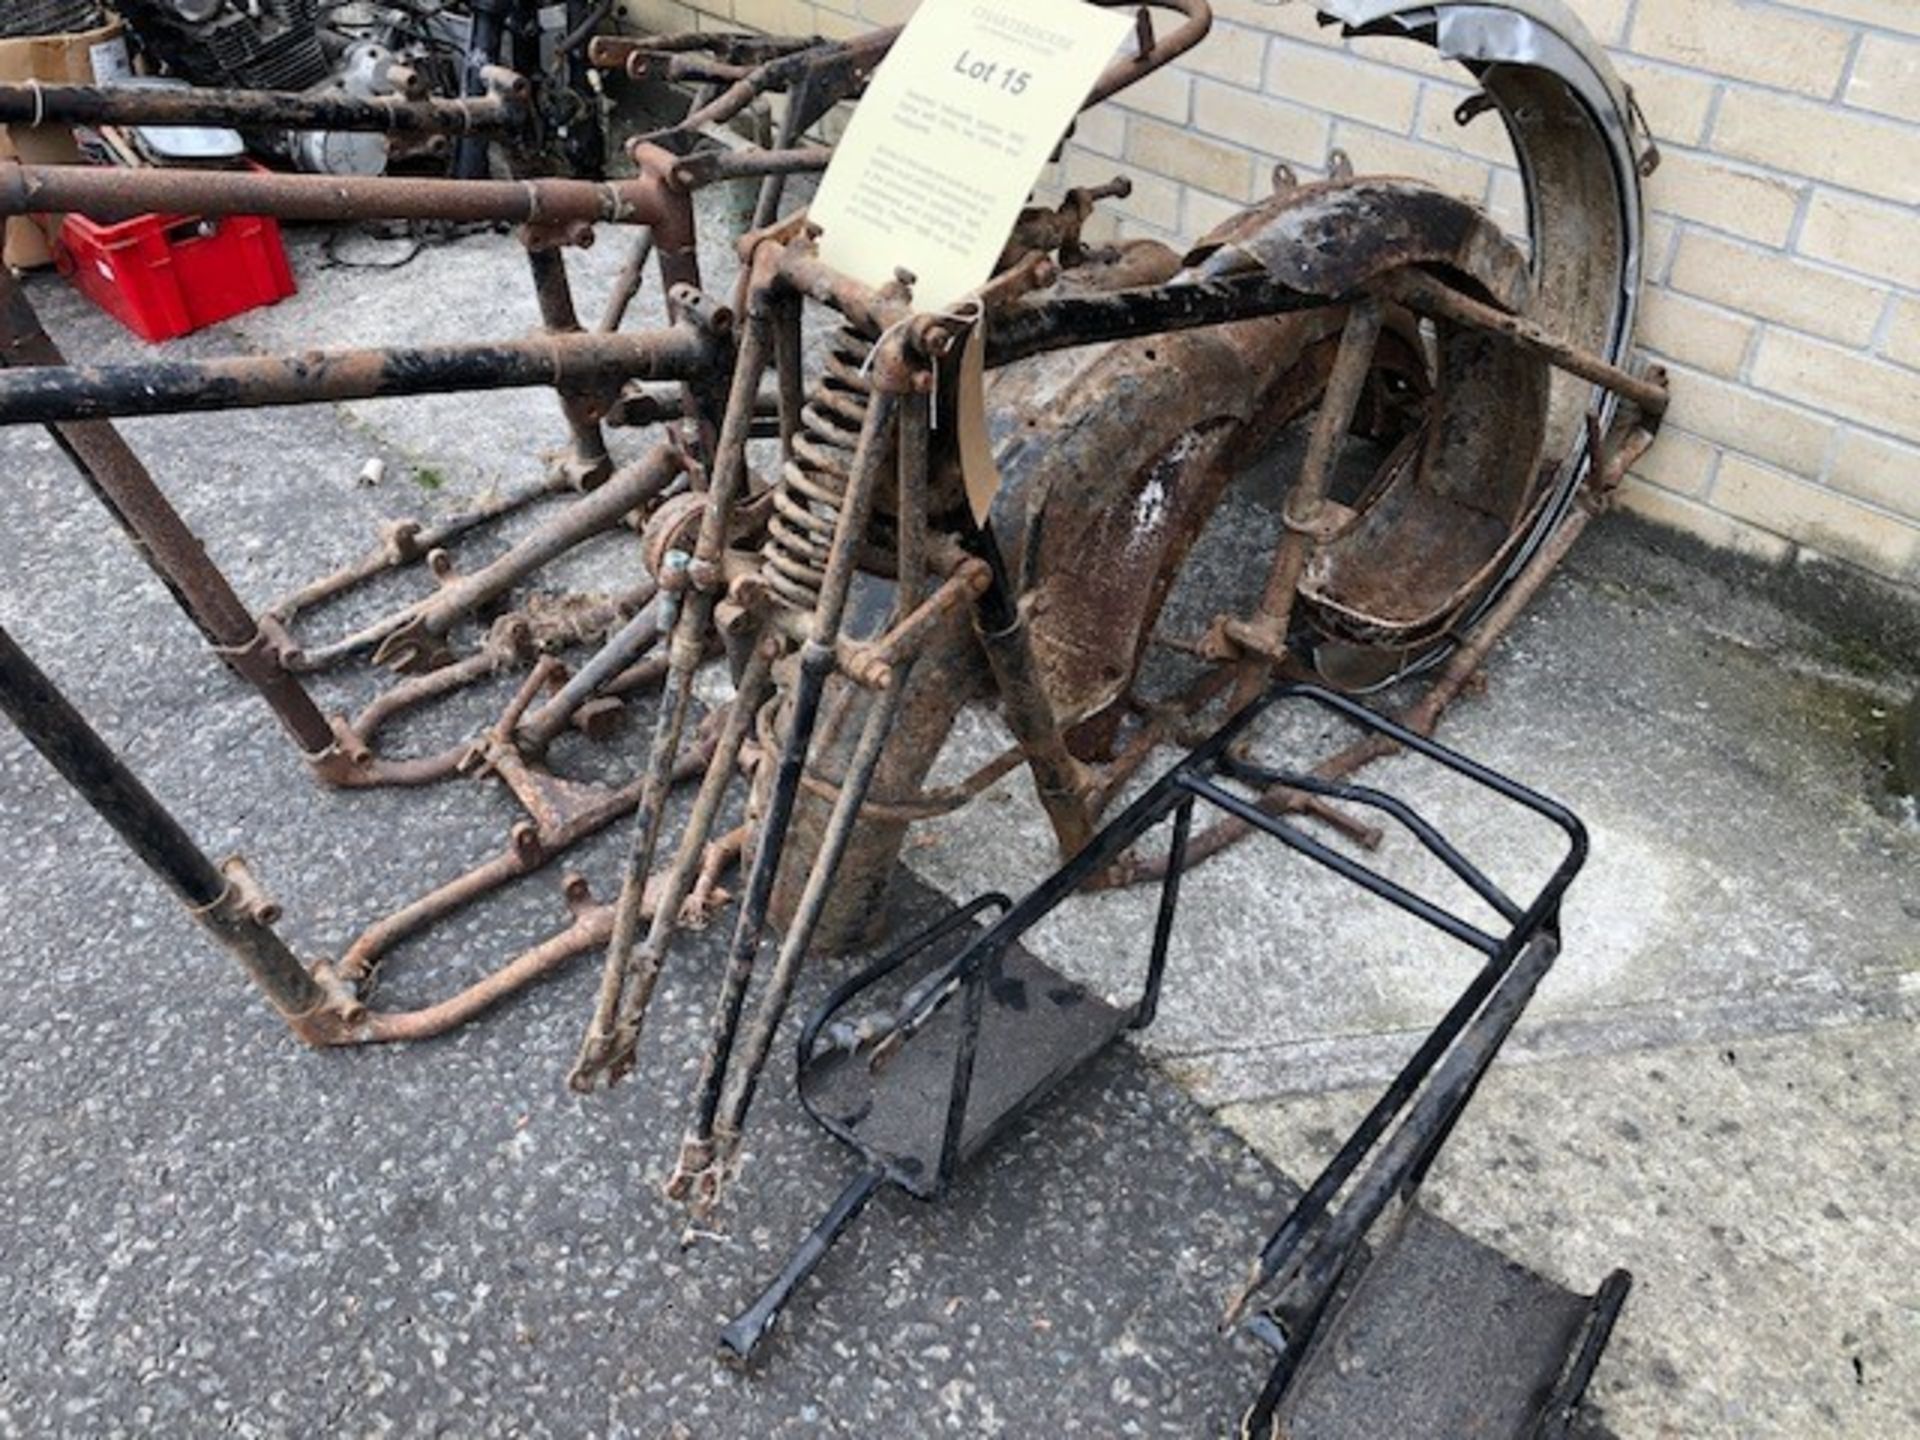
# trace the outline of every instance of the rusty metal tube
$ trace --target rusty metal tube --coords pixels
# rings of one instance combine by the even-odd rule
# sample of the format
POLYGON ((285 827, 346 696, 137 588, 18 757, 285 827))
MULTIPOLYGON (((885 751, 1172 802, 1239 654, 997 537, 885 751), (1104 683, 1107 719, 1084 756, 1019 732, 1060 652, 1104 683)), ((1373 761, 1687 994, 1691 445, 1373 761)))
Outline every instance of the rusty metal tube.
POLYGON ((98 419, 543 386, 560 389, 638 379, 680 379, 699 374, 719 361, 719 344, 695 326, 677 326, 659 332, 612 335, 561 334, 497 342, 412 348, 319 350, 286 355, 97 366, 36 367, 0 374, 0 425, 98 419))
POLYGON ((1671 400, 1666 385, 1636 376, 1544 329, 1533 321, 1479 301, 1418 270, 1405 269, 1393 272, 1375 285, 1376 291, 1424 315, 1453 322, 1507 339, 1524 351, 1544 359, 1555 366, 1627 399, 1649 417, 1663 417, 1671 400))
MULTIPOLYGON (((875 389, 865 414, 835 528, 832 550, 811 619, 810 637, 800 649, 798 677, 782 708, 786 729, 771 788, 742 888, 742 896, 695 1089, 692 1119, 667 1193, 673 1196, 695 1194, 698 1207, 706 1208, 719 1181, 713 1170, 715 1131, 724 1086, 787 837, 844 616, 859 547, 894 450, 894 423, 901 396, 883 385, 875 389)), ((880 342, 878 375, 901 369, 896 338, 880 342)))
POLYGON ((629 1070, 650 983, 643 972, 660 961, 635 954, 645 888, 659 840, 669 776, 691 702, 695 671, 704 659, 732 505, 748 481, 747 442, 771 344, 768 277, 772 246, 758 254, 742 282, 752 279, 748 319, 721 428, 715 470, 693 558, 669 554, 670 575, 660 575, 670 623, 669 667, 649 752, 647 784, 636 815, 624 863, 621 890, 593 1014, 568 1080, 571 1087, 584 1092, 604 1075, 612 1082, 629 1070))
POLYGON ((342 1043, 399 1043, 433 1038, 447 1033, 579 956, 603 943, 613 924, 611 906, 588 905, 569 927, 516 956, 512 961, 449 998, 417 1010, 398 1012, 371 1011, 358 1023, 349 1028, 342 1043))
POLYGON ((1259 693, 1272 663, 1285 654, 1298 590, 1315 547, 1314 522, 1322 517, 1332 478, 1367 383, 1384 324, 1384 306, 1369 297, 1357 302, 1349 312, 1329 379, 1315 417, 1303 466, 1284 503, 1285 528, 1272 562, 1255 616, 1250 623, 1229 622, 1226 633, 1246 651, 1227 710, 1236 714, 1259 693))
MULTIPOLYGON (((296 617, 378 575, 411 563, 480 527, 569 487, 563 477, 548 476, 541 480, 495 491, 475 505, 428 526, 416 520, 387 521, 380 528, 380 544, 356 561, 307 584, 267 606, 263 613, 287 628, 296 617)), ((320 646, 310 652, 298 647, 283 654, 283 661, 290 670, 319 666, 322 660, 320 646)))
MULTIPOLYGON (((1207 0, 1148 0, 1148 5, 1139 5, 1140 27, 1138 34, 1151 42, 1137 47, 1132 55, 1119 57, 1106 67, 1081 109, 1088 109, 1150 74, 1199 44, 1209 32, 1213 13, 1207 0), (1152 38, 1151 24, 1146 18, 1148 7, 1173 10, 1183 15, 1182 23, 1165 37, 1152 38)), ((1137 0, 1093 0, 1098 4, 1112 8, 1124 8, 1137 0)))
POLYGON ((275 934, 260 905, 234 904, 236 876, 216 865, 197 847, 175 817, 149 792, 6 631, 0 627, 0 707, 33 745, 157 877, 168 885, 202 927, 239 960, 274 1007, 298 1034, 318 1020, 331 1003, 329 994, 275 934))
POLYGON ((156 168, 115 168, 74 165, 43 166, 0 163, 0 214, 77 213, 99 220, 121 220, 144 214, 263 215, 284 220, 416 219, 466 223, 672 223, 686 202, 653 173, 610 183, 555 178, 508 181, 317 175, 156 168))
POLYGON ((870 788, 900 709, 903 686, 885 690, 869 711, 850 764, 808 872, 802 893, 783 937, 769 980, 751 1024, 742 1035, 743 1052, 733 1055, 726 1071, 730 1086, 713 1132, 724 1161, 736 1147, 779 1025, 789 1005, 798 974, 829 901, 844 856, 860 819, 861 805, 870 788))
MULTIPOLYGON (((561 387, 558 397, 572 436, 572 454, 567 463, 574 480, 583 487, 604 480, 612 466, 596 400, 590 391, 574 386, 561 387)), ((578 335, 582 330, 563 253, 555 248, 535 247, 528 250, 528 259, 543 325, 548 335, 578 335)))
POLYGON ((568 724, 576 711, 658 642, 662 630, 659 613, 649 605, 634 615, 567 681, 558 694, 521 722, 515 731, 518 741, 535 754, 546 749, 568 724))
MULTIPOLYGON (((302 685, 258 645, 259 624, 116 428, 102 420, 51 425, 50 432, 99 498, 130 535, 138 553, 229 667, 258 690, 302 751, 312 757, 328 752, 334 739, 329 722, 302 685)), ((28 368, 63 366, 65 357, 46 333, 16 279, 0 266, 0 366, 28 368)))
POLYGON ((396 135, 507 134, 528 128, 529 107, 511 92, 457 99, 432 98, 413 100, 397 95, 362 98, 341 91, 301 93, 250 89, 0 84, 0 125, 224 126, 242 130, 377 132, 396 135))
POLYGON ((603 334, 619 331, 629 309, 644 281, 646 266, 652 257, 654 242, 650 229, 642 229, 632 237, 629 251, 607 300, 596 329, 603 334))
MULTIPOLYGON (((708 766, 652 914, 646 938, 632 956, 631 973, 621 994, 613 1028, 615 1057, 632 1056, 685 901, 692 893, 721 806, 731 785, 745 741, 752 732, 754 718, 771 691, 771 652, 765 646, 756 648, 743 673, 722 734, 708 766)), ((635 908, 635 922, 644 917, 641 908, 635 908)))
POLYGON ((1337 302, 1293 287, 1263 273, 1219 279, 1188 275, 1161 284, 1085 294, 1049 294, 1011 304, 994 314, 987 338, 987 366, 997 368, 1043 352, 1124 339, 1182 331, 1236 321, 1326 307, 1337 302))

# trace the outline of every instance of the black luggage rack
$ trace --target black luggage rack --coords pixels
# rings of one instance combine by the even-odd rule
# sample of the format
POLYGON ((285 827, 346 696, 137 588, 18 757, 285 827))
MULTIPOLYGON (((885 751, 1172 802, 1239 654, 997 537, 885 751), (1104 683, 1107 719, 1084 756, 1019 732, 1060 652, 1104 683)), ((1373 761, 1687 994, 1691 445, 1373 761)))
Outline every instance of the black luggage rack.
POLYGON ((1109 823, 1086 849, 1018 903, 991 893, 958 910, 835 989, 807 1020, 798 1042, 798 1093, 810 1116, 867 1162, 756 1302, 723 1329, 722 1348, 740 1360, 755 1355, 793 1294, 885 1183, 929 1202, 945 1195, 962 1165, 1125 1031, 1150 1026, 1158 1008, 1196 804, 1221 809, 1484 957, 1482 967, 1259 1252, 1243 1290, 1229 1301, 1222 1329, 1237 1324, 1275 1351, 1268 1379, 1240 1422, 1243 1437, 1504 1435, 1553 1437, 1567 1433, 1632 1281, 1616 1270, 1592 1297, 1573 1294, 1467 1240, 1416 1205, 1417 1192, 1479 1083, 1558 954, 1560 901, 1587 856, 1585 829, 1565 807, 1324 689, 1282 684, 1234 718, 1109 823), (1276 705, 1315 705, 1548 821, 1564 835, 1566 852, 1530 902, 1517 903, 1408 803, 1382 790, 1263 767, 1241 755, 1253 726, 1276 705), (1019 943, 1029 930, 1158 825, 1171 821, 1170 849, 1144 979, 1131 1005, 1114 1005, 1048 967, 1019 943), (1398 824, 1500 918, 1489 930, 1224 788, 1223 780, 1266 792, 1276 786, 1377 812, 1398 824), (856 1021, 839 1015, 916 958, 932 968, 898 1000, 856 1021))

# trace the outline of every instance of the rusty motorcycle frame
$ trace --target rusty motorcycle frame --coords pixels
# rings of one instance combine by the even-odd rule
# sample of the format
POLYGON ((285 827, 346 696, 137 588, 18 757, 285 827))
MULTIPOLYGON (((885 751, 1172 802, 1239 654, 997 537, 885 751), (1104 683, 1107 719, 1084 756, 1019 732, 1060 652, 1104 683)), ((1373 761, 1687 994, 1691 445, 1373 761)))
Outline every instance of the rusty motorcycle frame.
MULTIPOLYGON (((581 1089, 626 1073, 675 930, 718 900, 722 866, 744 854, 743 893, 673 1190, 714 1203, 804 956, 870 939, 906 830, 1025 764, 1067 854, 1161 742, 1189 737, 1205 712, 1257 695, 1271 675, 1310 671, 1352 690, 1437 667, 1439 676, 1403 720, 1428 734, 1648 442, 1666 401, 1663 379, 1627 369, 1639 276, 1640 172, 1652 157, 1607 60, 1556 0, 1473 6, 1328 0, 1319 9, 1357 34, 1396 34, 1461 62, 1483 87, 1459 118, 1498 112, 1530 186, 1528 252, 1473 207, 1411 182, 1355 178, 1336 161, 1316 185, 1277 175, 1275 193, 1179 257, 1159 246, 1090 247, 1080 232, 1106 186, 1024 214, 995 278, 964 318, 915 314, 909 277, 876 292, 822 266, 800 214, 776 223, 783 177, 825 164, 803 135, 833 103, 857 93, 894 31, 840 44, 708 36, 596 42, 595 62, 703 87, 685 123, 635 142, 636 178, 612 182, 418 182, 16 168, 0 173, 0 212, 74 209, 105 218, 151 210, 521 222, 547 333, 509 343, 85 370, 66 367, 10 284, 0 422, 48 424, 227 663, 259 689, 326 784, 412 786, 468 773, 498 778, 527 809, 505 853, 373 924, 331 965, 278 964, 268 995, 306 1040, 338 1045, 436 1035, 583 952, 607 947, 595 1013, 570 1078, 581 1089), (110 425, 108 417, 530 383, 559 391, 573 444, 548 481, 433 529, 399 526, 366 558, 251 616, 110 425), (631 813, 636 818, 617 905, 600 904, 570 875, 568 926, 446 1002, 397 1016, 367 1004, 381 959, 404 939, 631 813), (1236 469, 1283 428, 1310 419, 1311 433, 1258 604, 1173 647, 1204 664, 1179 694, 1147 695, 1137 685, 1167 594, 1236 469), (561 552, 625 522, 645 529, 650 578, 598 605, 508 610, 464 656, 449 638, 561 552), (621 696, 656 683, 664 689, 644 770, 618 789, 585 788, 542 769, 543 750, 569 725, 598 733, 621 696), (937 398, 957 395, 956 355, 983 328, 1005 487, 985 520, 968 512, 937 398), (380 755, 375 734, 395 716, 497 672, 522 675, 513 703, 484 736, 423 760, 380 755), (733 307, 702 297, 688 196, 703 184, 765 176, 733 307), (291 632, 299 615, 374 576, 419 559, 443 581, 436 593, 342 639, 305 646, 291 632), (559 249, 603 222, 644 224, 597 330, 582 330, 559 249), (959 786, 921 788, 961 702, 997 696, 1015 744, 959 786), (559 515, 476 573, 453 574, 443 548, 459 534, 550 494, 573 494, 559 515), (365 652, 409 674, 351 721, 323 714, 300 676, 365 652), (692 138, 772 93, 788 99, 777 145, 696 153, 692 138), (672 294, 672 324, 652 335, 618 329, 651 259, 672 294), (719 650, 730 655, 736 698, 694 727, 693 676, 719 650), (1336 493, 1335 471, 1350 432, 1380 441, 1388 458, 1355 493, 1336 493), (669 437, 634 465, 611 466, 602 425, 665 423, 669 437), (701 775, 691 816, 657 875, 669 791, 701 775), (714 834, 737 772, 755 755, 744 826, 714 834), (750 1025, 745 1010, 769 923, 784 931, 750 1025), (1126 527, 1148 493, 1174 497, 1149 535, 1126 527), (779 474, 755 476, 748 440, 778 437, 779 474), (1117 545, 1130 563, 1088 577, 1079 558, 1117 545), (830 334, 809 375, 806 321, 824 314, 830 334), (574 672, 554 652, 583 643, 596 651, 574 672)), ((513 80, 482 101, 329 101, 328 126, 459 128, 513 123, 513 80)), ((1142 16, 1137 45, 1097 85, 1092 104, 1198 42, 1209 16, 1191 2, 1165 38, 1142 16)), ((48 118, 127 113, 131 97, 46 89, 0 102, 48 118)), ((1299 788, 1279 787, 1261 809, 1310 812, 1366 843, 1368 828, 1299 788)), ((274 909, 239 869, 225 898, 258 923, 274 909)), ((1250 830, 1232 817, 1192 838, 1191 864, 1250 830)), ((1377 738, 1327 758, 1316 774, 1339 777, 1384 752, 1377 738)), ((272 97, 214 97, 209 113, 269 115, 272 97)), ((1108 884, 1156 876, 1156 862, 1120 858, 1108 884)))
MULTIPOLYGON (((44 424, 225 664, 258 690, 322 784, 346 789, 422 785, 465 776, 497 779, 525 809, 503 853, 369 925, 331 965, 251 967, 294 1030, 313 1043, 346 1045, 438 1035, 607 939, 613 916, 574 874, 562 882, 572 924, 444 1001, 399 1014, 367 1004, 385 955, 445 917, 552 860, 633 810, 642 784, 581 785, 545 768, 545 750, 569 728, 602 736, 625 698, 658 682, 665 669, 650 578, 611 596, 514 599, 545 564, 593 538, 640 522, 662 501, 703 491, 733 358, 730 311, 701 292, 692 196, 707 185, 759 180, 759 213, 775 213, 786 176, 822 169, 830 152, 802 138, 832 105, 857 93, 896 31, 838 43, 721 34, 596 44, 595 62, 699 86, 688 116, 629 145, 635 175, 615 181, 466 181, 10 166, 0 173, 0 212, 79 212, 107 221, 145 212, 519 225, 545 330, 533 339, 103 367, 68 366, 13 277, 0 275, 0 423, 44 424), (433 525, 393 522, 368 554, 252 614, 114 426, 114 418, 537 385, 556 390, 570 438, 543 478, 433 525), (500 675, 520 677, 513 701, 486 732, 429 756, 383 754, 379 733, 399 717, 500 675), (314 610, 385 574, 416 565, 433 574, 435 592, 349 634, 311 642, 295 628, 314 610), (626 261, 594 329, 582 325, 562 252, 610 223, 635 231, 626 261), (325 712, 306 678, 368 654, 405 675, 350 718, 325 712), (562 510, 476 572, 455 574, 450 545, 532 504, 557 501, 562 510), (668 296, 669 325, 652 333, 626 334, 622 325, 650 267, 668 296), (773 96, 785 101, 776 145, 745 143, 721 127, 773 96), (615 467, 606 442, 609 427, 661 427, 665 437, 634 463, 615 467), (486 621, 478 644, 456 655, 453 632, 478 615, 486 621), (593 652, 575 675, 559 656, 586 645, 593 652)), ((416 137, 518 135, 529 123, 525 82, 496 69, 487 96, 448 100, 208 90, 181 92, 45 85, 0 87, 0 116, 13 123, 228 123, 244 129, 368 130, 416 137)), ((1144 26, 1140 46, 1110 67, 1099 93, 1112 93, 1195 43, 1207 27, 1204 8, 1174 3, 1182 23, 1163 39, 1144 26)), ((685 776, 702 768, 698 747, 680 763, 685 776)))

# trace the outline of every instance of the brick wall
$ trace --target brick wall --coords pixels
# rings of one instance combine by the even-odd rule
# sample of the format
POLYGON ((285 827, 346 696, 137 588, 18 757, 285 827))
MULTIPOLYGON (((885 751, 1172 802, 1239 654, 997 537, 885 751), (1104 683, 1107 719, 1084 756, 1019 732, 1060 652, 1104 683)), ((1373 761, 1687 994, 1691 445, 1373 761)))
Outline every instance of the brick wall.
MULTIPOLYGON (((1648 185, 1650 240, 1642 341, 1675 375, 1675 404, 1662 440, 1627 488, 1626 504, 1655 520, 1772 559, 1806 548, 1909 583, 1920 583, 1920 0, 1571 0, 1639 95, 1666 161, 1648 185)), ((1286 161, 1306 179, 1323 173, 1330 148, 1347 150, 1359 170, 1419 175, 1482 204, 1515 229, 1521 224, 1519 184, 1495 116, 1458 128, 1452 111, 1469 92, 1462 72, 1404 40, 1345 41, 1317 24, 1309 0, 1216 0, 1214 33, 1185 59, 1084 117, 1048 183, 1056 188, 1129 174, 1136 188, 1111 221, 1120 234, 1190 241, 1265 189, 1273 162, 1286 161)), ((914 0, 702 0, 703 14, 675 0, 623 0, 631 23, 645 29, 739 26, 788 33, 848 34, 906 18, 914 0)))

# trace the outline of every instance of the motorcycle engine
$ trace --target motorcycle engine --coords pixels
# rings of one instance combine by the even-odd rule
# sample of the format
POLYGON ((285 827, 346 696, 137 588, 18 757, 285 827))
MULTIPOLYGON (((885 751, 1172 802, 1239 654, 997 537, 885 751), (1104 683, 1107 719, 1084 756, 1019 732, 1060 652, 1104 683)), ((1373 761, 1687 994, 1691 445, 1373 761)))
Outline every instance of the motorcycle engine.
MULTIPOLYGON (((393 93, 392 67, 411 62, 400 50, 439 48, 406 6, 316 0, 121 0, 120 10, 145 50, 175 75, 197 85, 313 92, 335 90, 362 97, 393 93)), ((387 138, 379 134, 311 131, 278 135, 276 148, 301 169, 320 174, 375 175, 386 172, 389 156, 387 138)))
POLYGON ((323 87, 333 78, 333 68, 320 35, 318 0, 121 0, 122 15, 134 26, 143 46, 184 79, 196 84, 261 89, 308 90, 323 87))
POLYGON ((103 23, 103 13, 98 0, 8 0, 0 9, 0 38, 33 37, 90 31, 103 23))

